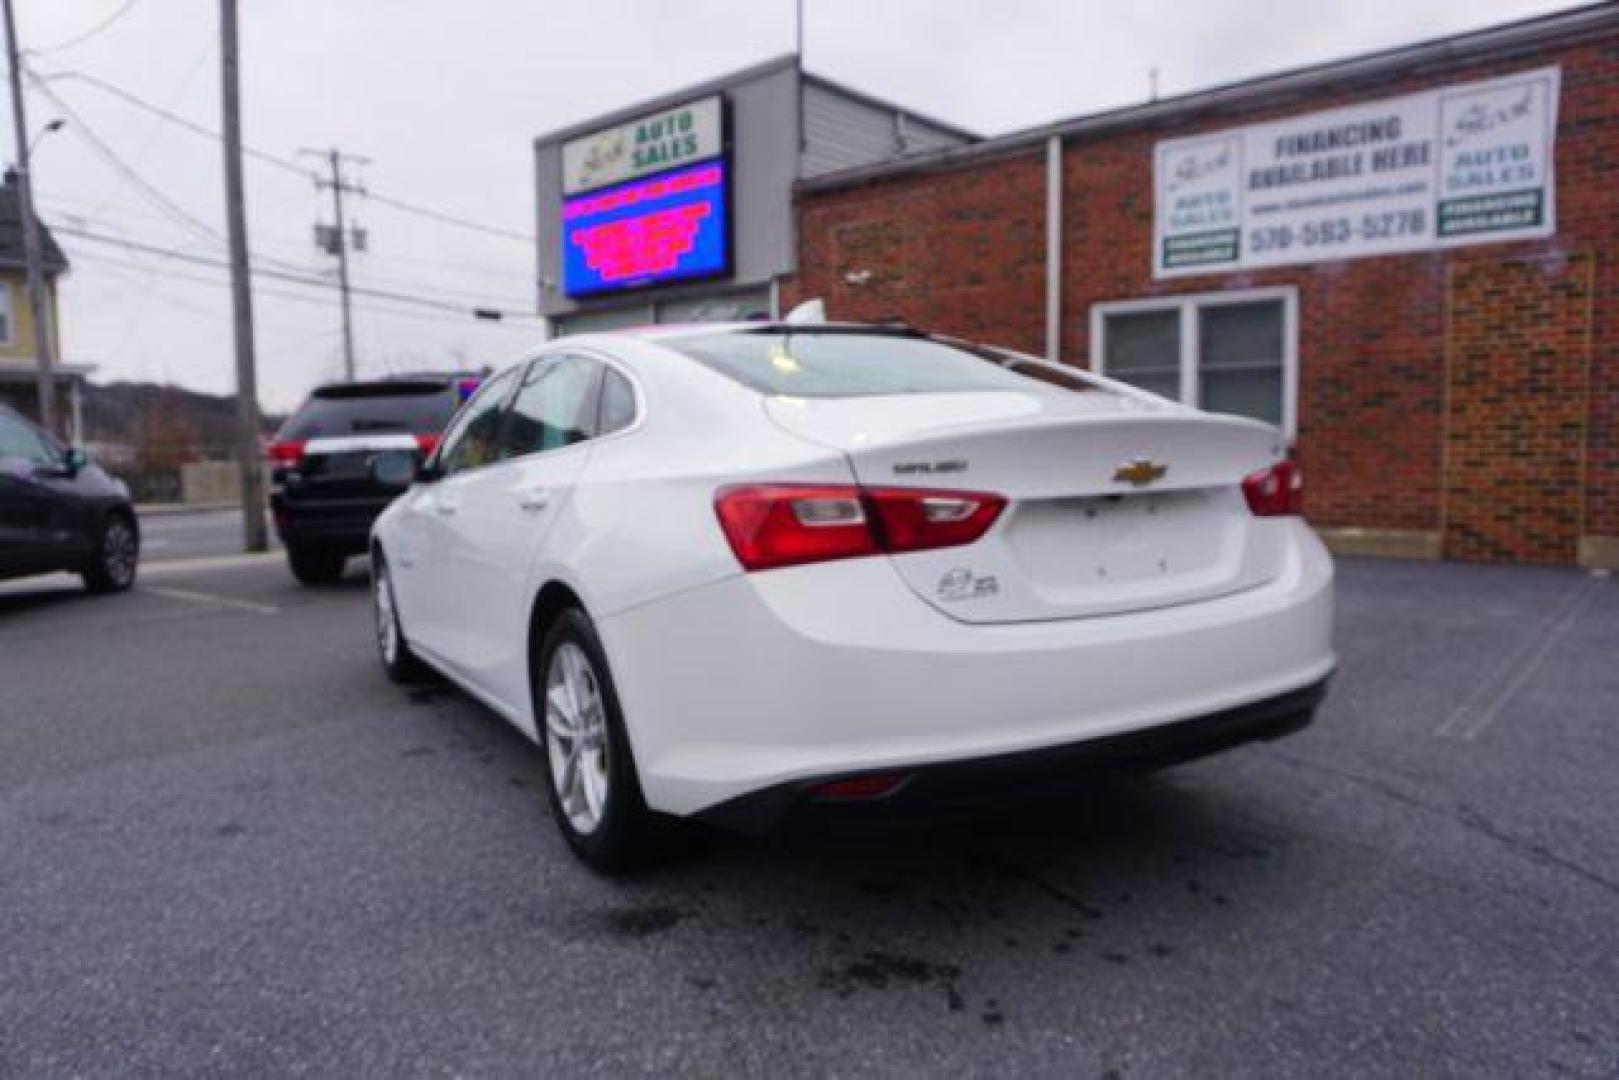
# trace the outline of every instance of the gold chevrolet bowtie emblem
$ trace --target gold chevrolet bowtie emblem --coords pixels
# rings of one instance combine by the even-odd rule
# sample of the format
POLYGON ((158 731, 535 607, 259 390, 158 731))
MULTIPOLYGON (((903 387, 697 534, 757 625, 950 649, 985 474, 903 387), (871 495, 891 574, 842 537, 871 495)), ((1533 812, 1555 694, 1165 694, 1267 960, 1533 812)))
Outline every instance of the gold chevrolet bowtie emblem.
POLYGON ((1113 475, 1113 481, 1127 483, 1135 487, 1144 487, 1164 477, 1167 472, 1167 466, 1158 464, 1145 458, 1132 461, 1117 468, 1113 475))

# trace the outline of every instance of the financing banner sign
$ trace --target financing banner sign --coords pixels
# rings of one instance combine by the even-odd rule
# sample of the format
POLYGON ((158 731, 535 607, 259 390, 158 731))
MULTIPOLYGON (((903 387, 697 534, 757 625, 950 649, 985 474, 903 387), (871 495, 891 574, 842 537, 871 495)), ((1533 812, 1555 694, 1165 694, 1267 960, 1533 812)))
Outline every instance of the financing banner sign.
POLYGON ((1259 125, 1158 143, 1155 155, 1154 276, 1158 278, 1360 257, 1552 235, 1555 231, 1554 147, 1561 69, 1552 67, 1259 125))

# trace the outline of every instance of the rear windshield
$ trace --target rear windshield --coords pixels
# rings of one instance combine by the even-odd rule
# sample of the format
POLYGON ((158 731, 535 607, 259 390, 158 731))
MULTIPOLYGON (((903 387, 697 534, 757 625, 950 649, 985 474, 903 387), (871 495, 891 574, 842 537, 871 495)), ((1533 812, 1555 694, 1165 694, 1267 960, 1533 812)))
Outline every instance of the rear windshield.
POLYGON ((1031 390, 1031 380, 1004 370, 988 354, 910 334, 814 330, 726 331, 670 341, 666 344, 710 368, 763 393, 805 397, 841 397, 932 392, 1031 390))
POLYGON ((302 440, 382 433, 431 434, 441 432, 458 404, 454 390, 442 385, 407 384, 400 386, 346 386, 320 389, 284 424, 278 437, 284 440, 302 440))

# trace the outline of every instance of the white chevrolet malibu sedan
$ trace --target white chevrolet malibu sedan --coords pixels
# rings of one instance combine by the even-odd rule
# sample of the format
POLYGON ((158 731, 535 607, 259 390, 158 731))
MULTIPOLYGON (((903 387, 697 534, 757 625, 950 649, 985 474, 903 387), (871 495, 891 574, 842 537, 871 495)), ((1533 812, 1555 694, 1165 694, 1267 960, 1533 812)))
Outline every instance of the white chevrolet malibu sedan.
POLYGON ((1255 421, 1202 413, 1103 378, 1005 351, 888 327, 753 323, 656 329, 561 339, 489 379, 456 416, 414 483, 376 522, 372 546, 377 634, 386 671, 404 681, 429 664, 543 746, 555 818, 574 851, 602 870, 632 862, 658 814, 762 831, 802 814, 898 813, 1064 783, 1096 766, 1162 765, 1308 724, 1333 669, 1331 559, 1302 517, 1302 480, 1278 431, 1255 421))

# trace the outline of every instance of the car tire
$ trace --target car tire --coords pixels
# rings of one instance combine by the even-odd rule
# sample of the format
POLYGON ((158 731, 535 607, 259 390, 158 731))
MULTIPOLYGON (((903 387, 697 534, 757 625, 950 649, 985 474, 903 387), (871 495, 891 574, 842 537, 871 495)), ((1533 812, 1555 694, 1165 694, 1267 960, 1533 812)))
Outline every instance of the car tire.
POLYGON ((532 671, 534 710, 544 761, 550 805, 560 831, 575 854, 594 870, 608 875, 634 868, 649 856, 655 822, 644 801, 613 680, 594 626, 584 613, 572 607, 559 615, 545 634, 532 671), (574 762, 568 783, 570 754, 574 762))
POLYGON ((99 594, 113 593, 127 590, 133 585, 138 570, 139 548, 139 535, 133 519, 125 512, 114 512, 107 516, 97 537, 94 554, 81 573, 88 591, 99 594))
POLYGON ((397 597, 387 563, 379 550, 372 559, 372 582, 374 623, 382 666, 388 678, 398 685, 412 685, 427 681, 432 674, 410 647, 398 613, 397 597))
POLYGON ((288 564, 293 575, 300 583, 310 586, 328 585, 339 581, 343 575, 347 557, 339 551, 329 549, 288 544, 287 549, 288 564))

